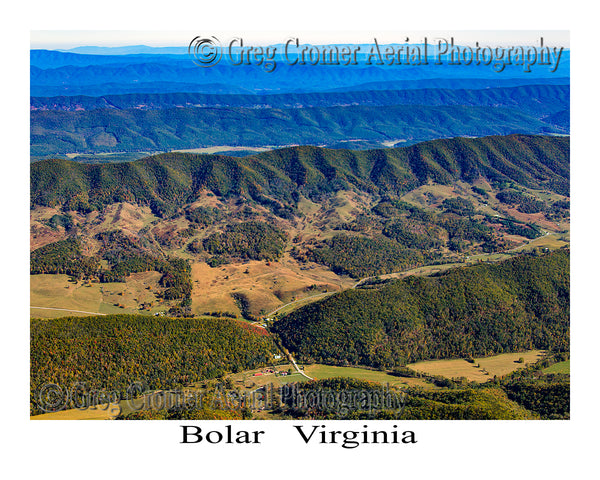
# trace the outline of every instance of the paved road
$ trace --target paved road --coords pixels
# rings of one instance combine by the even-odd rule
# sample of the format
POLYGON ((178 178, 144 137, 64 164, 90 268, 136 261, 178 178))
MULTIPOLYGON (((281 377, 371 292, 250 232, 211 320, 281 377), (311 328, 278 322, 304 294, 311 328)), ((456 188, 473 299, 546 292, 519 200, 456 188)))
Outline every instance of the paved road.
POLYGON ((106 314, 95 312, 91 312, 75 310, 59 308, 44 307, 30 306, 30 309, 39 309, 50 310, 63 311, 81 313, 93 315, 102 315, 102 316, 106 315, 106 314))
MULTIPOLYGON (((289 302, 279 307, 273 311, 266 315, 268 319, 270 317, 283 308, 298 302, 317 297, 330 295, 338 292, 325 292, 323 293, 317 294, 299 299, 291 302, 289 302)), ((344 290, 339 290, 340 292, 344 290)))
MULTIPOLYGON (((299 299, 285 304, 279 307, 268 314, 267 317, 271 317, 280 310, 290 305, 312 298, 331 295, 335 293, 339 293, 347 289, 342 289, 337 291, 317 294, 299 299)), ((483 256, 490 256, 500 254, 510 254, 524 248, 529 245, 530 242, 527 243, 502 252, 496 252, 483 256)), ((396 275, 408 272, 414 268, 408 269, 396 272, 392 272, 388 274, 378 275, 382 278, 392 278, 396 275)), ((355 289, 364 282, 370 279, 374 279, 378 276, 371 276, 360 279, 348 289, 355 289)), ((462 263, 468 266, 468 263, 464 261, 462 262, 458 261, 455 263, 462 263)), ((545 232, 544 236, 548 235, 551 232, 545 232)), ((424 265, 421 267, 426 267, 429 265, 424 265)), ((440 264, 442 267, 444 264, 440 264)))

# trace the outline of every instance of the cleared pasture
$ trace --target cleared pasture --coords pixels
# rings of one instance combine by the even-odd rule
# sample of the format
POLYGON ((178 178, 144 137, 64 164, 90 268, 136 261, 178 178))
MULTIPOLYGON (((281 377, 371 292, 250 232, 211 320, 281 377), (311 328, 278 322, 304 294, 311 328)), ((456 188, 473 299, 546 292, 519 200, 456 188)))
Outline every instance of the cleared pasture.
POLYGON ((315 364, 305 366, 305 373, 315 379, 323 379, 339 377, 347 377, 359 380, 375 382, 400 387, 407 386, 429 388, 435 388, 432 384, 420 378, 398 377, 385 372, 367 369, 352 367, 342 367, 319 364, 315 364))
POLYGON ((570 374, 570 360, 566 360, 566 361, 556 363, 542 370, 543 373, 549 374, 553 374, 557 373, 562 374, 570 374))
POLYGON ((30 420, 110 420, 115 418, 120 412, 120 406, 117 404, 102 404, 94 407, 83 409, 68 409, 55 412, 47 413, 30 417, 30 420))
POLYGON ((161 275, 157 272, 143 272, 133 274, 126 278, 126 283, 117 282, 109 283, 72 282, 68 275, 43 274, 30 276, 30 294, 31 316, 38 318, 53 318, 70 315, 83 315, 73 311, 77 310, 85 312, 109 314, 131 314, 135 313, 150 314, 168 309, 167 302, 163 302, 156 294, 163 288, 158 285, 161 275), (42 307, 68 310, 70 311, 38 309, 33 307, 42 307), (142 305, 148 306, 146 310, 141 310, 142 305))
POLYGON ((248 301, 250 312, 255 315, 266 314, 287 303, 319 293, 337 291, 352 286, 352 280, 348 277, 341 277, 321 266, 307 268, 286 255, 279 261, 268 262, 255 260, 244 262, 232 263, 213 268, 203 262, 192 263, 193 290, 192 295, 192 311, 198 315, 206 312, 219 311, 241 314, 239 306, 231 294, 242 294, 248 301))
POLYGON ((495 375, 499 377, 536 362, 544 356, 545 352, 540 350, 533 350, 525 352, 509 353, 493 356, 475 359, 473 364, 464 359, 436 360, 420 362, 407 365, 407 367, 415 371, 435 376, 442 376, 450 379, 463 377, 471 381, 482 383, 492 380, 495 375), (524 359, 522 363, 518 362, 520 358, 524 359))

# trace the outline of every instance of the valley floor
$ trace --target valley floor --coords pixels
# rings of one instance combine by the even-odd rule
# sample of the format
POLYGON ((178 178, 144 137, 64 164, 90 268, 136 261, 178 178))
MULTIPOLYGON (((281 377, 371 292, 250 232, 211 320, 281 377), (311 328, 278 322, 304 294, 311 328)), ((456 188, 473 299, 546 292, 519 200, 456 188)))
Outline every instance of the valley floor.
MULTIPOLYGON (((545 352, 538 350, 533 350, 474 359, 476 363, 470 363, 462 359, 428 361, 407 365, 410 369, 423 374, 433 376, 442 376, 450 379, 463 377, 470 381, 481 383, 489 381, 495 376, 499 378, 517 370, 532 365, 544 357, 545 352)), ((376 383, 386 386, 404 388, 409 387, 440 391, 446 389, 437 386, 425 377, 410 377, 393 375, 389 372, 359 367, 342 367, 319 364, 299 365, 301 370, 316 380, 336 378, 348 378, 376 383)), ((264 367, 231 374, 224 377, 224 381, 229 383, 230 388, 238 391, 243 395, 250 395, 262 388, 277 390, 290 383, 307 381, 307 379, 295 371, 292 363, 282 363, 271 367, 264 367)), ((122 401, 117 404, 104 404, 84 409, 70 409, 30 417, 34 420, 101 420, 114 419, 119 413, 132 411, 130 402, 122 401)), ((555 364, 543 371, 546 373, 568 373, 568 361, 555 364)), ((164 400, 162 392, 154 392, 147 398, 158 395, 161 400, 149 400, 149 404, 161 405, 164 400)), ((205 383, 201 382, 185 389, 202 393, 205 389, 205 383)), ((259 418, 270 418, 267 411, 260 409, 253 413, 259 418)))

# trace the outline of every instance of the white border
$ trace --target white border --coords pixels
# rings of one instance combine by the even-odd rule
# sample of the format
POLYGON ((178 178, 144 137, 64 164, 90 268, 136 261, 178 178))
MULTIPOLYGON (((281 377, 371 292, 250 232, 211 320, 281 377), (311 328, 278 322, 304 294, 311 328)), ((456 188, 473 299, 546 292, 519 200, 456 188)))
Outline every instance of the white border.
MULTIPOLYGON (((578 11, 574 3, 505 1, 499 3, 469 2, 386 3, 382 2, 326 4, 321 1, 288 2, 231 2, 209 5, 205 2, 127 2, 120 1, 86 2, 77 1, 13 3, 18 13, 5 12, 3 31, 3 92, 9 108, 4 110, 3 134, 3 247, 5 271, 2 277, 4 313, 3 358, 4 386, 2 400, 9 427, 5 434, 11 449, 7 460, 22 476, 53 478, 124 476, 163 478, 179 474, 200 477, 265 476, 358 478, 389 474, 396 477, 414 475, 423 478, 526 478, 563 478, 592 467, 597 445, 593 424, 597 422, 594 354, 598 337, 596 300, 597 232, 597 164, 597 49, 593 11, 578 11), (271 422, 266 427, 269 434, 262 447, 218 447, 180 444, 179 422, 32 422, 28 420, 28 273, 28 132, 28 64, 29 30, 58 29, 115 29, 260 32, 276 31, 403 31, 403 27, 412 30, 517 29, 571 30, 572 70, 572 364, 572 420, 567 422, 399 422, 416 431, 419 442, 416 446, 383 447, 363 446, 350 451, 332 445, 324 448, 304 447, 288 422, 271 422)), ((266 429, 263 422, 243 422, 245 429, 266 429)))

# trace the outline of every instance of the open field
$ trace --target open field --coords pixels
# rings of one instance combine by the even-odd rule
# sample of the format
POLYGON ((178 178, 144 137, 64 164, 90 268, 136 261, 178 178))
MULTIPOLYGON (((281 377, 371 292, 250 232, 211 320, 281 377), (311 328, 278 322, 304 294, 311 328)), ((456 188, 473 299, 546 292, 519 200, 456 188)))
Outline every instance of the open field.
POLYGON ((309 380, 304 376, 299 373, 293 373, 292 375, 288 375, 283 377, 279 377, 279 382, 284 385, 288 383, 303 382, 305 382, 309 380))
POLYGON ((474 364, 462 359, 438 360, 419 362, 407 365, 407 367, 419 372, 425 373, 431 375, 437 375, 452 379, 453 378, 465 377, 470 381, 483 383, 492 379, 495 375, 500 377, 518 369, 523 368, 529 364, 534 363, 543 357, 544 352, 539 350, 532 350, 532 351, 502 354, 494 356, 482 358, 476 358, 474 364), (517 360, 522 357, 524 359, 524 363, 518 363, 517 360))
POLYGON ((569 232, 565 233, 549 233, 546 235, 537 238, 530 241, 526 244, 518 247, 510 251, 513 252, 521 252, 525 251, 530 250, 535 247, 542 248, 557 249, 569 245, 570 241, 570 233, 569 232))
POLYGON ((189 149, 184 149, 170 150, 173 152, 178 152, 200 154, 215 154, 220 152, 239 151, 247 151, 262 152, 271 150, 279 148, 283 148, 283 146, 269 146, 263 147, 241 146, 221 145, 219 146, 201 147, 189 149))
MULTIPOLYGON (((500 261, 508 259, 512 257, 512 255, 507 253, 491 253, 485 254, 474 255, 466 258, 464 262, 458 262, 434 265, 429 265, 418 267, 404 271, 381 275, 377 277, 381 279, 398 279, 410 276, 428 276, 454 268, 475 264, 481 261, 500 261)), ((362 284, 366 279, 361 279, 356 285, 362 284)), ((371 279, 376 277, 368 277, 371 279)))
POLYGON ((192 295, 192 311, 198 315, 206 312, 219 311, 241 314, 240 307, 231 294, 241 294, 248 300, 250 312, 255 315, 266 314, 285 304, 298 299, 321 293, 337 291, 352 286, 352 280, 348 277, 339 276, 322 266, 315 265, 310 268, 301 265, 287 254, 279 262, 251 261, 240 263, 233 263, 214 268, 203 262, 192 263, 193 290, 192 295))
POLYGON ((30 417, 31 420, 109 420, 114 418, 118 415, 120 410, 119 405, 115 404, 103 404, 92 408, 80 409, 70 409, 62 410, 57 412, 47 413, 30 417))
MULTIPOLYGON (((128 162, 137 160, 146 157, 162 153, 161 151, 139 151, 135 152, 100 152, 92 154, 68 153, 64 154, 64 156, 74 161, 93 164, 117 162, 128 162)), ((39 159, 35 157, 32 161, 39 159)), ((54 156, 51 158, 55 158, 58 156, 54 156)))
POLYGON ((399 387, 405 386, 429 388, 435 388, 432 384, 422 379, 416 378, 400 377, 389 374, 385 372, 367 369, 351 367, 342 367, 319 364, 315 364, 305 366, 305 373, 315 379, 323 379, 337 377, 348 377, 359 380, 375 382, 383 384, 388 384, 399 387))
POLYGON ((82 282, 74 283, 69 280, 69 276, 65 275, 42 274, 30 276, 30 292, 31 316, 38 318, 53 318, 70 315, 90 315, 75 312, 34 308, 41 307, 80 311, 93 313, 112 314, 142 313, 149 314, 165 311, 169 305, 155 295, 162 289, 158 284, 161 274, 157 272, 143 272, 133 274, 128 277, 126 283, 96 283, 82 282), (151 305, 148 310, 140 310, 142 304, 151 305))
POLYGON ((327 292, 309 296, 285 305, 270 313, 275 314, 279 316, 284 316, 290 313, 296 309, 322 299, 336 292, 327 292))
POLYGON ((552 365, 542 370, 543 373, 552 374, 557 373, 566 374, 570 374, 570 360, 565 360, 567 361, 560 362, 552 365))
POLYGON ((153 215, 149 207, 144 207, 125 202, 119 202, 105 207, 101 212, 93 211, 84 215, 75 211, 62 212, 55 208, 43 207, 37 207, 30 212, 30 250, 34 250, 42 246, 68 237, 69 233, 63 226, 51 227, 48 222, 53 216, 67 214, 74 226, 80 228, 85 235, 85 255, 92 255, 96 253, 100 243, 93 238, 99 233, 118 230, 129 236, 137 236, 140 230, 158 222, 159 218, 153 215))
POLYGON ((83 317, 93 315, 105 315, 97 312, 90 312, 60 308, 44 307, 31 306, 30 309, 31 311, 30 316, 34 318, 43 318, 47 319, 52 318, 59 318, 65 316, 76 316, 83 317))
POLYGON ((404 195, 401 199, 418 207, 430 209, 440 205, 446 198, 454 198, 458 195, 464 196, 469 195, 470 188, 465 182, 457 182, 452 185, 426 184, 412 190, 404 195))
MULTIPOLYGON (((415 378, 399 377, 380 371, 354 367, 344 367, 332 366, 321 364, 304 365, 304 372, 309 376, 317 380, 322 379, 340 377, 346 377, 396 386, 402 387, 405 386, 429 388, 436 388, 434 385, 420 378, 415 378)), ((274 370, 287 372, 290 368, 294 373, 288 376, 277 376, 271 373, 264 373, 259 376, 254 376, 255 373, 264 372, 266 368, 245 371, 229 375, 228 377, 233 383, 234 387, 243 388, 251 390, 267 385, 272 384, 276 388, 291 382, 302 382, 307 381, 307 378, 296 372, 292 364, 283 364, 275 366, 274 370)))

